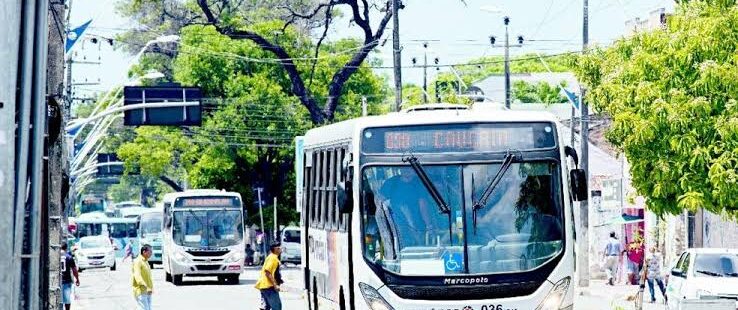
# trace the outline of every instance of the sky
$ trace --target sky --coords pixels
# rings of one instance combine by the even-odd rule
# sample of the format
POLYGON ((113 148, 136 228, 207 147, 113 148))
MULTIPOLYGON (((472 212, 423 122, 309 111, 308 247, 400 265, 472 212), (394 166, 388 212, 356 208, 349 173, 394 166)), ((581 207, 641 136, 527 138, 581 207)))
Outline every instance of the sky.
MULTIPOLYGON (((503 16, 510 16, 509 32, 512 42, 520 35, 526 39, 521 47, 511 48, 511 55, 540 52, 546 54, 580 50, 582 45, 582 24, 583 0, 404 0, 405 9, 400 12, 400 32, 403 66, 411 67, 402 69, 403 83, 422 84, 422 68, 412 68, 411 58, 415 57, 421 62, 426 51, 430 62, 437 57, 440 64, 454 64, 467 62, 478 57, 503 54, 502 44, 504 36, 503 16), (494 47, 489 44, 490 35, 497 36, 497 43, 494 47), (498 13, 492 13, 480 8, 494 8, 498 13), (423 48, 423 42, 428 42, 428 49, 423 48)), ((100 64, 74 64, 73 69, 73 82, 78 83, 99 83, 95 85, 77 85, 80 94, 95 91, 104 91, 127 82, 126 73, 134 57, 106 44, 93 44, 88 41, 79 41, 73 50, 74 60, 96 62, 100 64)), ((590 43, 605 46, 625 34, 625 22, 636 17, 646 18, 651 10, 665 7, 668 13, 674 10, 674 0, 589 0, 590 43)), ((134 27, 129 21, 117 15, 114 9, 116 0, 73 0, 70 21, 72 29, 90 19, 94 20, 86 33, 106 37, 113 37, 115 33, 134 27)), ((347 27, 349 20, 341 20, 331 29, 328 40, 346 37, 361 37, 358 27, 347 27)), ((391 22, 383 37, 389 39, 376 55, 386 65, 392 65, 391 22)), ((391 78, 392 70, 378 69, 378 73, 386 75, 391 78)), ((372 18, 374 25, 380 17, 377 12, 372 18)), ((436 70, 429 71, 429 80, 436 74, 436 70)))

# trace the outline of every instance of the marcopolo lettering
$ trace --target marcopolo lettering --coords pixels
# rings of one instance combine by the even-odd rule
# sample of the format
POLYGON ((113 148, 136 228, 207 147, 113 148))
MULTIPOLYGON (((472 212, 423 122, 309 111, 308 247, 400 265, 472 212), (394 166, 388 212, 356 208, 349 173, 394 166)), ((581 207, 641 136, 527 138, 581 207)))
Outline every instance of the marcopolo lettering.
POLYGON ((479 277, 477 278, 445 278, 444 280, 444 284, 447 285, 472 284, 482 284, 487 283, 489 282, 489 278, 483 277, 479 277))

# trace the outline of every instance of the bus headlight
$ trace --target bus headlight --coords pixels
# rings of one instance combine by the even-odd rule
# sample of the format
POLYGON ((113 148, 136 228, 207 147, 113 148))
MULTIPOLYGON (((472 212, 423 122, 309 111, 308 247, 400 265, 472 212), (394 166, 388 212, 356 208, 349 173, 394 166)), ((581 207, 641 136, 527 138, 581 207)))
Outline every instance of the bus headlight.
POLYGON ((387 302, 378 292, 378 291, 369 285, 361 282, 360 281, 359 286, 360 290, 367 304, 371 310, 394 310, 394 308, 390 305, 387 302))
POLYGON ((178 251, 174 251, 173 257, 174 255, 175 260, 182 262, 188 263, 191 262, 191 261, 187 255, 185 255, 182 251, 176 250, 178 251))
POLYGON ((554 286, 542 302, 535 310, 551 310, 560 309, 568 290, 570 282, 570 278, 566 277, 561 280, 557 283, 554 286))
POLYGON ((232 263, 237 262, 242 259, 243 259, 243 254, 239 252, 234 252, 234 253, 226 258, 225 258, 224 262, 227 263, 232 263))

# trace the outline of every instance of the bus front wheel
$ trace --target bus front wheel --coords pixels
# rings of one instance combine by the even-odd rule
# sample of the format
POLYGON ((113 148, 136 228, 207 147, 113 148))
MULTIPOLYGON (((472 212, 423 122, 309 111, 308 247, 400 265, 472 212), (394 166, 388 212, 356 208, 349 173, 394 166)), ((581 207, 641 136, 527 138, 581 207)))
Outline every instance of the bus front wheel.
POLYGON ((182 281, 183 275, 172 275, 172 280, 173 284, 177 286, 182 285, 183 279, 182 281))

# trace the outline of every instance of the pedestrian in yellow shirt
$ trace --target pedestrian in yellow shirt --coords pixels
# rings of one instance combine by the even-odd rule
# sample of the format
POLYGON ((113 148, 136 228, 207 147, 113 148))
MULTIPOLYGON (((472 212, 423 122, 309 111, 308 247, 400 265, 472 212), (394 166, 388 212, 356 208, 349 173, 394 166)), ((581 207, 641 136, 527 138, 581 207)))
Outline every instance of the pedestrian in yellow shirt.
POLYGON ((139 256, 133 261, 132 280, 132 285, 135 299, 136 299, 138 310, 151 310, 151 296, 153 292, 153 282, 149 265, 148 260, 152 254, 151 246, 145 243, 141 248, 139 256))
POLYGON ((282 251, 280 243, 275 243, 270 246, 270 253, 266 259, 260 273, 260 277, 256 283, 255 288, 259 289, 263 300, 266 305, 265 310, 282 310, 281 300, 279 295, 280 287, 275 276, 277 269, 280 265, 279 256, 282 251))

